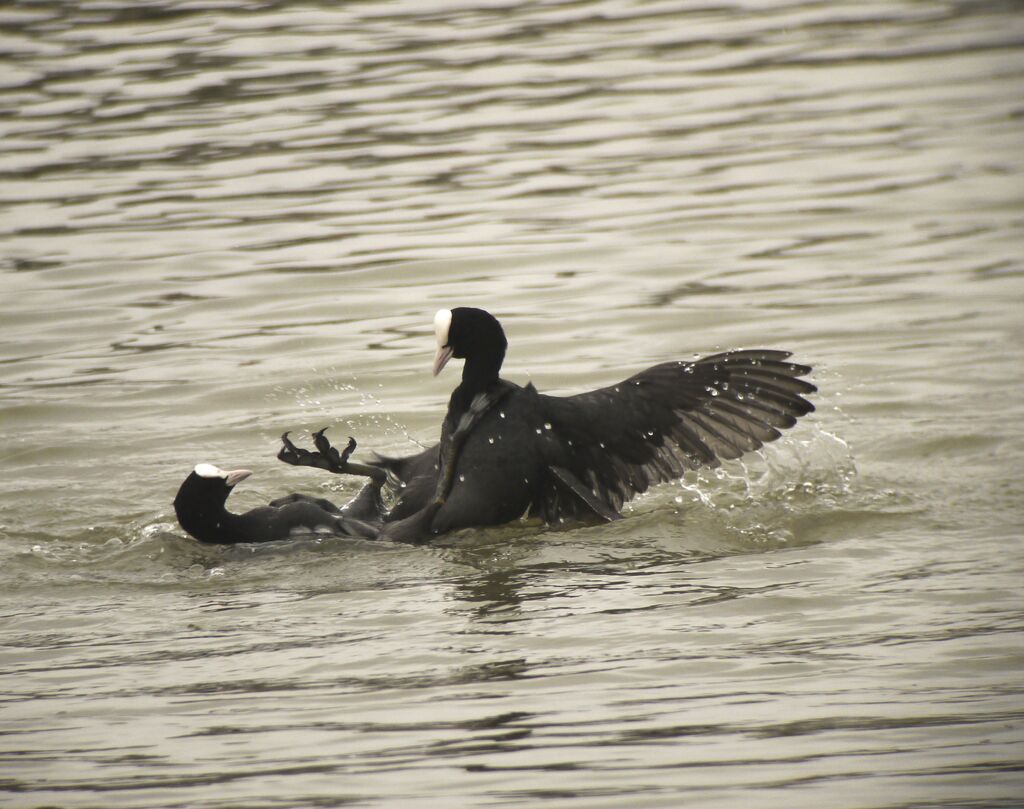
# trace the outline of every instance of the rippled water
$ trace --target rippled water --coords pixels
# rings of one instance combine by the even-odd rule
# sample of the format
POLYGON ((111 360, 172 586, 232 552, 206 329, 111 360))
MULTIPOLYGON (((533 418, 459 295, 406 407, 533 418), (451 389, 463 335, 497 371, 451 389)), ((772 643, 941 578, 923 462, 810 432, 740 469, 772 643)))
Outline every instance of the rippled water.
POLYGON ((307 3, 13 1, 5 6, 0 91, 0 382, 4 474, 0 484, 0 803, 14 807, 582 806, 586 807, 1019 806, 1024 790, 1024 610, 1021 599, 1024 438, 1024 206, 1024 17, 1017 2, 494 2, 307 3), (816 367, 818 413, 765 453, 648 493, 622 523, 554 532, 527 525, 465 532, 426 549, 331 539, 223 549, 198 546, 175 526, 169 500, 197 460, 257 470, 231 501, 241 509, 294 489, 344 499, 357 485, 276 463, 277 435, 330 425, 369 448, 402 453, 434 439, 455 374, 430 379, 432 311, 455 304, 486 306, 502 318, 512 343, 505 375, 562 393, 610 383, 654 362, 730 347, 785 347, 816 367))

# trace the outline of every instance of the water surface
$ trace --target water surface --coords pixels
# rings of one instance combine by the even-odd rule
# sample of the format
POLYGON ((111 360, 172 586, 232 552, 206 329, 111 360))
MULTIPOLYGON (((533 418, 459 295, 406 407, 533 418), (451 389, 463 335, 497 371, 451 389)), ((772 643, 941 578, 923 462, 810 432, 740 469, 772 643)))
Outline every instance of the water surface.
POLYGON ((14 807, 578 806, 582 807, 1017 806, 1024 791, 1024 613, 1020 600, 1024 341, 1022 239, 1024 19, 1014 2, 472 2, 444 3, 12 3, 5 6, 0 93, 0 389, 4 474, 0 482, 0 803, 14 807), (652 363, 733 347, 786 347, 816 367, 818 413, 760 455, 650 491, 614 526, 550 531, 529 524, 461 533, 427 549, 314 537, 260 547, 202 548, 176 527, 169 501, 196 461, 256 470, 231 501, 243 509, 293 489, 345 500, 359 484, 276 463, 277 435, 330 426, 369 449, 405 453, 434 440, 455 374, 429 377, 435 308, 482 305, 501 317, 512 342, 505 375, 559 393, 612 383, 652 363))

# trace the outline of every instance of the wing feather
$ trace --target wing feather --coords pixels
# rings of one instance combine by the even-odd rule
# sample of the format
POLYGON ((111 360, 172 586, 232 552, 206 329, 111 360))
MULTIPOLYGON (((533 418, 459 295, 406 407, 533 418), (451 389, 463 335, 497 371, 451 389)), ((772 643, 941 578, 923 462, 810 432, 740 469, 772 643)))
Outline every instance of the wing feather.
MULTIPOLYGON (((797 419, 815 409, 805 397, 818 389, 802 377, 812 372, 809 366, 787 361, 791 354, 787 351, 759 349, 719 353, 691 362, 669 362, 654 366, 612 386, 569 397, 538 396, 554 440, 548 443, 549 466, 589 487, 593 497, 616 513, 627 500, 658 483, 680 477, 686 470, 718 466, 721 461, 736 458, 780 437, 780 431, 794 425, 797 419)), ((578 509, 553 485, 539 495, 533 509, 548 519, 578 516, 578 509)))

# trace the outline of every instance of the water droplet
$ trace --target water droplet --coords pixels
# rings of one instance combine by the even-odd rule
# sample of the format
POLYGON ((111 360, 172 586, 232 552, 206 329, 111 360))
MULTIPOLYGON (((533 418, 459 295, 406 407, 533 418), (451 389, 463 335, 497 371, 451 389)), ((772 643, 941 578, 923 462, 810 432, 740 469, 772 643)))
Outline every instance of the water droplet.
POLYGON ((536 434, 540 435, 542 432, 541 428, 536 428, 535 433, 536 431, 536 434))
POLYGON ((499 417, 503 419, 507 418, 506 417, 506 415, 504 411, 499 411, 499 417))
POLYGON ((496 442, 495 441, 494 437, 489 437, 488 440, 489 444, 493 444, 492 445, 496 442))
POLYGON ((460 474, 459 476, 459 480, 460 482, 464 482, 465 480, 465 476, 464 474, 460 474))
POLYGON ((545 430, 550 430, 553 428, 552 427, 551 423, 547 422, 545 422, 543 426, 545 430))

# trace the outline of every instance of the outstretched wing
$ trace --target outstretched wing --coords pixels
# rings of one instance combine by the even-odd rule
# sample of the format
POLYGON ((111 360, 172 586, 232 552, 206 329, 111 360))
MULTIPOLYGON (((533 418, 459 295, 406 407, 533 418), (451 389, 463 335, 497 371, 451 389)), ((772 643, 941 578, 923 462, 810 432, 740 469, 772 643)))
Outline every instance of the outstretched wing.
POLYGON ((793 426, 799 417, 815 409, 803 396, 817 391, 814 385, 800 378, 812 370, 808 366, 787 362, 790 352, 771 350, 737 350, 706 357, 693 362, 668 362, 649 368, 618 384, 570 397, 539 396, 550 430, 548 466, 559 470, 535 501, 533 510, 549 520, 584 517, 601 511, 578 494, 581 486, 615 514, 625 502, 656 483, 678 478, 688 469, 717 466, 721 461, 736 458, 780 437, 780 430, 793 426))

